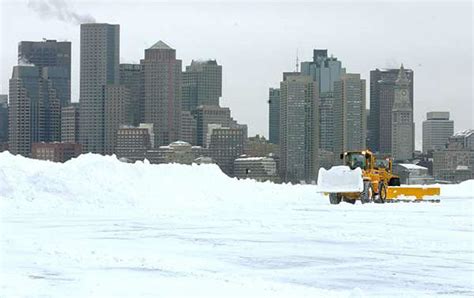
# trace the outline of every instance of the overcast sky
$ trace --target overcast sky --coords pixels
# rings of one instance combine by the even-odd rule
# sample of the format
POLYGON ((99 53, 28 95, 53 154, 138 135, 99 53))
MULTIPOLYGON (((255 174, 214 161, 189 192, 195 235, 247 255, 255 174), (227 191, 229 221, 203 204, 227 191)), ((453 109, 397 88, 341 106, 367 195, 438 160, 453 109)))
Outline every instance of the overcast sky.
POLYGON ((333 1, 329 2, 315 1, 292 2, 270 1, 164 1, 139 0, 69 1, 60 0, 21 1, 0 0, 0 58, 0 93, 8 94, 8 81, 17 59, 17 43, 23 40, 39 41, 43 38, 72 41, 73 54, 72 100, 79 101, 79 28, 77 21, 94 19, 98 22, 120 24, 121 62, 138 62, 143 57, 145 49, 161 39, 177 50, 177 57, 183 60, 183 67, 195 59, 215 58, 223 67, 223 94, 221 105, 230 107, 234 118, 249 125, 249 133, 268 135, 268 113, 267 100, 269 87, 278 87, 283 71, 294 71, 297 51, 300 61, 312 60, 312 48, 325 48, 342 62, 347 72, 360 73, 369 87, 369 71, 376 68, 397 67, 402 63, 415 71, 415 89, 414 93, 417 148, 421 147, 421 124, 427 111, 448 110, 455 122, 455 130, 473 128, 473 32, 472 25, 473 7, 471 1, 456 2, 410 1, 333 1), (62 20, 42 3, 55 3, 67 20, 62 20))

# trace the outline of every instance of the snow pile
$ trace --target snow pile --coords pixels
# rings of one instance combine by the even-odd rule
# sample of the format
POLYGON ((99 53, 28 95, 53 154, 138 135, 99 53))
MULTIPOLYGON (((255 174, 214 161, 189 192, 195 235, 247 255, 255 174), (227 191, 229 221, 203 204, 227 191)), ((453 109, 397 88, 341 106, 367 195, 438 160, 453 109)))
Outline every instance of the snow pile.
POLYGON ((460 183, 461 184, 441 185, 435 185, 441 188, 441 194, 440 192, 441 197, 445 197, 466 198, 474 198, 474 180, 469 180, 465 181, 460 183))
MULTIPOLYGON (((320 169, 318 185, 304 185, 276 184, 269 182, 262 183, 251 180, 240 180, 224 175, 217 165, 194 165, 168 164, 152 165, 146 162, 139 162, 132 164, 119 162, 114 156, 86 154, 65 163, 56 163, 25 158, 20 156, 14 156, 4 151, 0 156, 0 197, 12 200, 1 200, 2 205, 14 201, 15 206, 22 205, 48 208, 52 206, 69 206, 84 205, 93 208, 127 208, 131 206, 174 212, 184 208, 198 212, 211 210, 217 204, 230 211, 239 209, 272 208, 277 204, 283 205, 306 199, 318 201, 326 198, 319 192, 361 191, 363 187, 360 169, 351 170, 345 166, 334 167, 330 170, 320 169)), ((441 198, 454 197, 474 197, 474 179, 457 185, 441 185, 441 198)))
POLYGON ((328 170, 320 168, 318 176, 318 191, 323 192, 361 192, 363 189, 362 170, 359 168, 352 170, 347 166, 335 166, 328 170))
POLYGON ((58 163, 29 159, 4 152, 0 154, 0 197, 14 199, 16 204, 27 203, 28 206, 40 206, 63 205, 71 202, 92 207, 125 208, 132 206, 147 208, 157 208, 162 211, 178 211, 182 208, 194 210, 209 210, 213 205, 224 203, 226 208, 252 207, 257 204, 269 206, 275 202, 281 203, 300 198, 316 196, 315 186, 308 186, 277 185, 270 182, 260 183, 250 180, 240 180, 224 175, 217 165, 194 165, 168 164, 152 165, 142 161, 132 164, 119 162, 114 156, 105 156, 86 154, 65 163, 58 163))

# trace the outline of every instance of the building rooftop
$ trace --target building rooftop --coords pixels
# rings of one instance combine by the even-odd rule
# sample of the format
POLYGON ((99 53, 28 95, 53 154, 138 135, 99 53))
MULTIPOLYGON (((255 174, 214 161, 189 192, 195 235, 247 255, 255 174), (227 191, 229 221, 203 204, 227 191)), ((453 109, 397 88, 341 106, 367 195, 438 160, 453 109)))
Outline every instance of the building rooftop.
POLYGON ((241 157, 234 160, 237 161, 262 161, 267 160, 274 161, 274 159, 269 157, 241 157))
POLYGON ((427 120, 449 120, 450 113, 447 111, 434 111, 430 112, 427 112, 427 120))
POLYGON ((174 147, 179 146, 191 146, 188 142, 182 141, 178 141, 180 140, 173 142, 168 145, 174 147))
POLYGON ((154 44, 154 45, 149 48, 152 49, 164 49, 171 50, 172 48, 166 44, 166 43, 161 40, 160 40, 154 44))
POLYGON ((468 137, 472 135, 473 133, 474 135, 474 129, 466 129, 461 131, 460 131, 454 134, 453 137, 468 137))
POLYGON ((414 169, 418 170, 423 169, 428 170, 426 169, 428 168, 417 165, 413 164, 397 164, 400 166, 405 168, 409 170, 416 170, 414 169))

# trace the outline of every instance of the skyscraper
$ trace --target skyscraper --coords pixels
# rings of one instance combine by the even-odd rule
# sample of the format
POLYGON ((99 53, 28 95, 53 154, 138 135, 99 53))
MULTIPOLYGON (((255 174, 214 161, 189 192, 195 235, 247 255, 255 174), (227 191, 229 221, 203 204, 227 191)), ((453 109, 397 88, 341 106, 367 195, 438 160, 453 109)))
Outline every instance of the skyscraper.
POLYGON ((45 40, 40 42, 28 41, 21 41, 18 46, 18 64, 20 65, 31 64, 42 69, 47 68, 48 70, 42 74, 51 81, 52 86, 57 94, 55 95, 59 98, 61 107, 67 106, 71 101, 71 42, 66 41, 58 42, 55 40, 45 40))
POLYGON ((123 125, 132 125, 131 102, 130 89, 122 85, 109 85, 105 86, 105 104, 104 109, 105 113, 104 120, 104 154, 111 154, 115 153, 117 133, 118 129, 123 125))
POLYGON ((403 64, 400 69, 398 77, 395 83, 394 94, 394 101, 392 109, 391 122, 392 126, 391 143, 392 147, 391 149, 393 160, 404 161, 413 158, 414 148, 414 134, 413 109, 410 100, 410 82, 406 75, 403 64))
POLYGON ((137 126, 144 121, 144 77, 143 66, 140 64, 120 64, 119 67, 120 85, 122 85, 129 89, 130 97, 130 106, 131 120, 133 125, 137 126))
POLYGON ((431 151, 441 150, 445 148, 449 138, 451 136, 454 134, 454 121, 449 119, 449 112, 427 112, 427 120, 423 121, 422 127, 423 141, 422 147, 423 153, 427 154, 431 151))
POLYGON ((0 97, 0 151, 7 146, 8 142, 8 95, 5 95, 1 94, 0 97))
POLYGON ((319 138, 319 129, 318 92, 317 85, 310 76, 306 76, 298 74, 291 75, 287 74, 284 78, 280 85, 280 148, 281 174, 283 181, 299 182, 303 180, 308 181, 316 180, 319 166, 318 158, 319 138))
POLYGON ((268 101, 269 105, 269 142, 275 144, 279 144, 279 140, 280 118, 280 89, 276 88, 269 88, 269 97, 268 101))
POLYGON ((186 71, 182 73, 182 109, 188 111, 192 111, 201 105, 210 105, 219 106, 219 100, 222 95, 222 66, 217 64, 216 60, 204 60, 206 61, 193 60, 189 66, 186 66, 186 71))
POLYGON ((337 58, 332 56, 328 57, 327 49, 315 49, 313 52, 313 62, 301 62, 301 73, 304 75, 309 75, 317 84, 319 92, 319 118, 320 126, 319 130, 320 144, 320 148, 327 151, 332 152, 334 151, 334 133, 334 112, 333 108, 334 100, 334 83, 340 80, 341 76, 345 73, 345 68, 342 68, 342 63, 337 58))
POLYGON ((106 85, 119 83, 119 25, 115 25, 100 23, 89 23, 87 24, 81 24, 80 68, 80 142, 83 146, 83 152, 104 153, 104 111, 105 99, 104 94, 106 85))
MULTIPOLYGON (((392 118, 392 110, 394 99, 394 93, 397 77, 398 79, 399 69, 376 69, 370 72, 370 116, 368 126, 369 142, 368 146, 372 151, 390 155, 392 147, 391 141, 392 118)), ((413 96, 414 72, 409 69, 404 69, 407 78, 409 82, 408 87, 409 98, 411 107, 413 110, 413 96)))
POLYGON ((196 119, 192 116, 191 112, 187 111, 182 111, 181 118, 181 130, 180 137, 181 141, 187 142, 188 143, 194 146, 197 142, 197 123, 196 119))
POLYGON ((154 123, 154 128, 155 146, 167 145, 179 139, 181 120, 181 69, 182 61, 176 59, 176 51, 160 40, 151 47, 145 50, 145 58, 140 61, 144 69, 144 83, 145 123, 154 123))
POLYGON ((334 152, 337 159, 340 153, 347 151, 365 150, 366 144, 366 81, 360 78, 360 74, 343 74, 340 81, 336 81, 334 85, 334 152))
POLYGON ((208 124, 219 124, 225 127, 230 127, 231 123, 231 118, 230 109, 225 107, 213 106, 200 106, 192 113, 196 121, 197 127, 196 131, 197 139, 197 146, 207 147, 206 140, 208 129, 208 124))
POLYGON ((9 82, 10 103, 9 110, 9 148, 12 153, 30 157, 31 149, 31 144, 35 142, 52 142, 60 140, 60 100, 56 95, 56 91, 52 86, 52 82, 43 76, 44 72, 47 68, 42 68, 34 66, 14 66, 12 77, 9 82))
POLYGON ((61 142, 75 143, 79 143, 79 103, 71 103, 71 105, 62 108, 61 113, 61 142))

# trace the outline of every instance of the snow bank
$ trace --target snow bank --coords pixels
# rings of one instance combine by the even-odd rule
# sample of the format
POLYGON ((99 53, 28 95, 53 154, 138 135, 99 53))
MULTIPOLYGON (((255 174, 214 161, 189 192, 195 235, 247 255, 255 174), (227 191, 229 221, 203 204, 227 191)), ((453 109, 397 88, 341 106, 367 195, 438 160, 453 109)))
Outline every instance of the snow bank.
MULTIPOLYGON (((2 204, 14 201, 16 206, 23 204, 48 207, 80 204, 94 208, 127 208, 131 206, 141 206, 152 210, 157 207, 159 210, 178 211, 183 208, 194 210, 208 210, 217 204, 221 204, 230 211, 240 208, 272 208, 276 204, 282 205, 301 200, 328 201, 320 192, 330 189, 361 188, 360 169, 351 170, 346 167, 334 167, 330 172, 323 169, 318 182, 323 182, 324 186, 279 184, 268 182, 263 183, 250 180, 240 180, 224 175, 217 165, 191 165, 169 164, 152 165, 145 162, 138 162, 134 164, 122 163, 113 156, 104 156, 92 154, 86 154, 65 163, 56 163, 31 159, 13 155, 4 151, 0 156, 0 196, 11 200, 1 200, 2 204), (347 182, 341 178, 348 171, 353 174, 348 177, 358 177, 347 182)), ((474 179, 457 185, 441 185, 441 197, 474 197, 474 179)))
POLYGON ((56 163, 30 159, 4 152, 0 154, 0 197, 8 198, 16 201, 16 205, 26 201, 30 207, 33 203, 38 206, 63 205, 70 202, 100 208, 111 206, 115 208, 138 206, 163 210, 176 211, 181 208, 203 210, 225 201, 230 202, 229 208, 237 208, 247 205, 270 205, 274 202, 283 203, 287 201, 306 197, 317 197, 314 185, 279 185, 269 182, 261 183, 251 180, 240 180, 224 175, 217 165, 194 165, 168 164, 152 165, 142 161, 132 164, 119 162, 114 156, 104 156, 92 154, 82 155, 65 163, 56 163))
POLYGON ((441 189, 441 196, 444 197, 468 198, 474 198, 474 180, 468 180, 466 181, 459 183, 461 184, 443 185, 438 185, 441 189))

